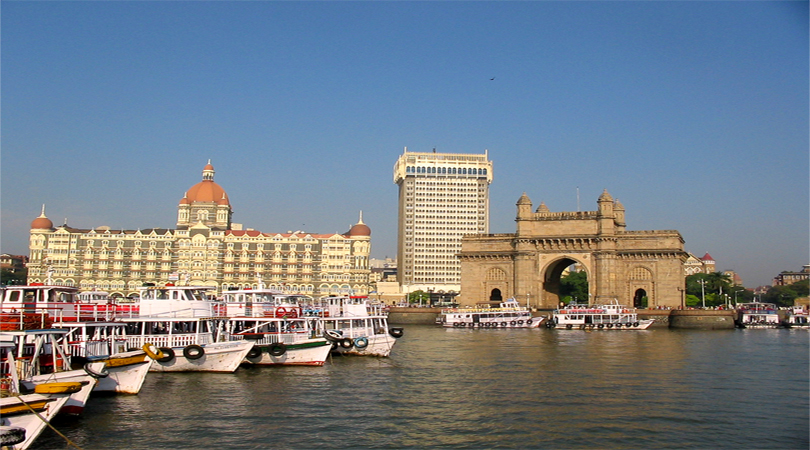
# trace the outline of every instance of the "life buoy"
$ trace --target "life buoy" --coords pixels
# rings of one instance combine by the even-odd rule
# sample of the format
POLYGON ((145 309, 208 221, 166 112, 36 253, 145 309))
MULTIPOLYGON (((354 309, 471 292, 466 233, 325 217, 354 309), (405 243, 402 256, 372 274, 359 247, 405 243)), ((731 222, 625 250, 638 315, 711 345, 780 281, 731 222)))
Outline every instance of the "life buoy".
POLYGON ((609 323, 605 326, 607 326, 607 328, 613 328, 613 324, 611 323, 609 323))
POLYGON ((334 330, 325 330, 324 332, 324 336, 328 341, 333 342, 338 342, 341 338, 342 340, 342 336, 338 331, 334 330))
POLYGON ((340 346, 346 349, 351 349, 354 344, 351 338, 345 338, 340 341, 340 346))
POLYGON ((633 327, 639 327, 639 322, 634 322, 633 325, 633 327))
POLYGON ((598 323, 598 328, 600 329, 604 328, 604 324, 600 323, 599 325, 598 323))
POLYGON ((367 348, 368 344, 368 339, 365 337, 359 337, 354 339, 354 346, 359 349, 367 348))
POLYGON ((531 319, 527 319, 526 322, 527 325, 531 325, 533 323, 533 319, 529 318, 531 319))
POLYGON ((508 325, 507 322, 501 322, 501 327, 506 327, 508 325))
POLYGON ((275 315, 277 318, 281 318, 285 316, 287 313, 287 312, 286 308, 282 307, 279 307, 275 309, 275 315))
POLYGON ((159 348, 152 344, 143 344, 142 350, 146 353, 148 357, 154 360, 159 360, 165 356, 159 348))
POLYGON ((205 352, 201 346, 197 345, 188 345, 183 350, 183 356, 190 360, 194 360, 199 359, 204 356, 205 352))
POLYGON ((389 329, 389 333, 392 337, 397 338, 401 338, 404 334, 404 329, 399 327, 393 327, 389 329))
POLYGON ((285 354, 287 349, 286 345, 284 343, 276 342, 271 344, 268 348, 268 353, 272 355, 273 356, 281 356, 285 354))
POLYGON ((517 323, 518 326, 523 325, 524 321, 522 320, 518 320, 517 323))
POLYGON ((158 359, 157 361, 160 362, 168 362, 175 358, 175 353, 173 349, 168 347, 162 347, 158 349, 160 350, 160 352, 164 355, 163 357, 158 359))
POLYGON ((289 308, 291 309, 287 310, 287 316, 291 318, 297 318, 298 316, 298 312, 297 308, 289 308))
POLYGON ((510 325, 515 326, 517 324, 516 321, 512 321, 511 320, 510 325))
POLYGON ((256 358, 260 356, 262 352, 260 347, 254 345, 249 351, 246 356, 248 358, 256 358))
POLYGON ((614 325, 618 328, 621 328, 622 326, 622 324, 621 323, 617 323, 614 325))
POLYGON ((109 372, 107 368, 105 363, 99 362, 95 363, 91 362, 87 362, 83 367, 84 371, 92 377, 97 379, 109 377, 109 372), (97 367, 100 366, 100 369, 97 367))

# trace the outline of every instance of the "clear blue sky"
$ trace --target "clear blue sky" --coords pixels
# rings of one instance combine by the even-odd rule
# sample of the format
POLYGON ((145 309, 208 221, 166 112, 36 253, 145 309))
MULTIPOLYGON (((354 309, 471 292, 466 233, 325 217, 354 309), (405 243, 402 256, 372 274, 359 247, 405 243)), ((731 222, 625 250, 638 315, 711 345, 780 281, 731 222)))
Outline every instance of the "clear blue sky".
POLYGON ((810 261, 808 105, 808 2, 2 2, 2 12, 2 253, 27 254, 28 229, 43 204, 55 225, 125 228, 175 227, 177 205, 187 189, 200 180, 202 167, 211 158, 218 182, 230 196, 236 222, 264 232, 299 230, 320 233, 345 232, 362 211, 372 231, 372 257, 396 256, 397 189, 392 180, 393 165, 405 146, 412 151, 488 153, 494 163, 490 232, 514 232, 515 203, 524 191, 536 205, 543 200, 552 211, 576 211, 579 188, 581 210, 593 210, 604 188, 625 205, 629 230, 677 229, 684 236, 686 250, 701 256, 708 251, 718 262, 718 269, 739 271, 747 287, 766 284, 782 270, 798 270, 810 261))

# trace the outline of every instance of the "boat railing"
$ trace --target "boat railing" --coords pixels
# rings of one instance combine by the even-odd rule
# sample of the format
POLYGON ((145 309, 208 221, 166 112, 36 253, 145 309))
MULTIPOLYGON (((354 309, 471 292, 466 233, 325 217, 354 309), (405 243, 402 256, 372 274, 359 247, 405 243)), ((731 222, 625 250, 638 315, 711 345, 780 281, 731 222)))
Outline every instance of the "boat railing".
POLYGON ((201 334, 190 334, 186 335, 180 334, 167 335, 163 334, 150 334, 127 336, 127 341, 130 347, 134 347, 139 348, 146 344, 152 344, 158 347, 185 347, 189 345, 204 345, 214 342, 208 333, 201 334))

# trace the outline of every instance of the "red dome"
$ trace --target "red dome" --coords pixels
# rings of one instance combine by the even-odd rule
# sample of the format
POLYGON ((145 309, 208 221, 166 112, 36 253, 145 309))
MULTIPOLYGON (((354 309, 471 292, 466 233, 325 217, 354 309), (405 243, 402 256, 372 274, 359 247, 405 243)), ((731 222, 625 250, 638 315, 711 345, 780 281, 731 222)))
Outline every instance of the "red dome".
POLYGON ((205 180, 191 187, 188 191, 186 197, 183 199, 189 202, 215 202, 221 204, 229 204, 227 196, 223 188, 213 181, 205 180))
POLYGON ((370 236, 371 232, 370 228, 366 225, 361 223, 353 225, 350 230, 345 234, 348 236, 370 236))
POLYGON ((53 229, 53 222, 46 217, 41 216, 32 221, 31 225, 31 229, 53 229))

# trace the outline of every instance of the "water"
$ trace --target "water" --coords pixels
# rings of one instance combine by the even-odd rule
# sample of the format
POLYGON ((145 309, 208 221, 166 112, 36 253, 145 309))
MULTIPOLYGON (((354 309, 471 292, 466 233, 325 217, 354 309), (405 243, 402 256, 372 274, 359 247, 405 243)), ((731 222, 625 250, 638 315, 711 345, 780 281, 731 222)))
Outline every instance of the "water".
MULTIPOLYGON (((324 367, 270 367, 241 369, 234 374, 150 373, 139 396, 92 397, 82 419, 60 423, 60 430, 83 449, 154 449, 389 448, 644 448, 806 449, 810 446, 808 330, 757 330, 697 331, 654 330, 627 332, 531 329, 527 330, 465 330, 409 325, 389 358, 336 357, 324 367)), ((49 430, 37 442, 36 448, 67 448, 63 439, 49 430)))

